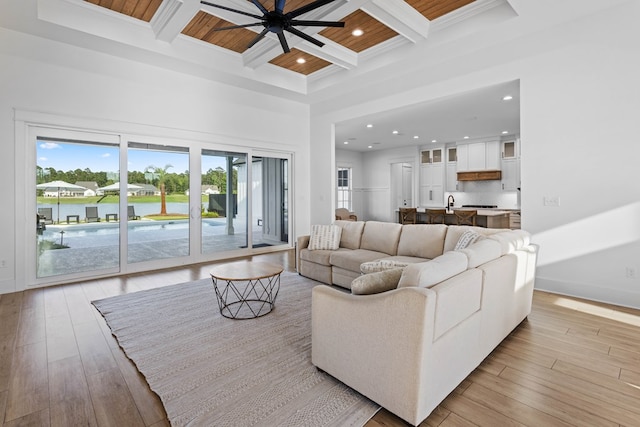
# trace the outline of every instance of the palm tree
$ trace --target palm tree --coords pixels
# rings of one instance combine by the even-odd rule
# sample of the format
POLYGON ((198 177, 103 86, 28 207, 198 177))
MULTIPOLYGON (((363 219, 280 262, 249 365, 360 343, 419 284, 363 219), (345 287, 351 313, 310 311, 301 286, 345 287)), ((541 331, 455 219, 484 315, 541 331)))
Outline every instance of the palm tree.
POLYGON ((167 215, 166 206, 165 177, 166 179, 168 169, 174 167, 170 164, 166 164, 164 168, 157 167, 153 165, 148 166, 145 170, 145 173, 150 172, 155 176, 157 175, 161 196, 161 208, 160 215, 167 215))

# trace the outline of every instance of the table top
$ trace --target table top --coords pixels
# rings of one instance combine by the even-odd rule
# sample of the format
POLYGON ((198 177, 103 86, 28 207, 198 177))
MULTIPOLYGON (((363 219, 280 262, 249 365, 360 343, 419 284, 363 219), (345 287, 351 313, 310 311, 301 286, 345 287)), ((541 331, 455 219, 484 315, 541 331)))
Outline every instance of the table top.
POLYGON ((211 276, 214 278, 224 280, 255 280, 269 277, 277 275, 283 272, 284 268, 281 266, 276 264, 264 262, 244 261, 237 262, 227 263, 214 266, 210 272, 211 276))

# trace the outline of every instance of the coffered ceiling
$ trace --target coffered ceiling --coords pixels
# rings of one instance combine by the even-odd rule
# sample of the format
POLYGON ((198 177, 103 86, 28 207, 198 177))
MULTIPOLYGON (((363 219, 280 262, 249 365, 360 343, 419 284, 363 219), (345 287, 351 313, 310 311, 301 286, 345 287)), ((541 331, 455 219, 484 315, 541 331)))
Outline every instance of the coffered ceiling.
MULTIPOLYGON (((466 17, 479 13, 504 1, 482 0, 337 0, 300 16, 299 19, 341 21, 345 23, 345 28, 297 27, 303 32, 326 44, 321 48, 291 34, 285 33, 288 43, 293 49, 291 53, 283 54, 276 36, 272 32, 250 49, 249 44, 264 27, 260 26, 218 31, 221 27, 248 24, 257 21, 252 17, 230 11, 201 4, 199 0, 78 0, 122 17, 131 18, 149 24, 153 30, 157 39, 171 43, 182 36, 211 48, 212 56, 221 49, 238 57, 244 67, 257 70, 268 65, 307 77, 353 69, 363 62, 363 53, 373 56, 399 44, 417 43, 428 38, 431 23, 451 17, 466 17), (353 35, 357 29, 362 35, 353 35)), ((212 0, 211 3, 256 15, 262 14, 250 0, 212 0)), ((287 0, 284 9, 285 13, 313 3, 314 0, 287 0)), ((267 10, 274 10, 275 0, 259 0, 267 10)))

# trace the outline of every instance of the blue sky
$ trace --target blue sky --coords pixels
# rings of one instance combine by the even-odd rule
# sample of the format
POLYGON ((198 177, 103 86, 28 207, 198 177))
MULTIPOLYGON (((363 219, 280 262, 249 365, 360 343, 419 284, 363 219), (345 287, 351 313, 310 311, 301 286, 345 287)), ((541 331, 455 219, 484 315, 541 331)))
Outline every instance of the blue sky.
MULTIPOLYGON (((93 172, 117 172, 119 168, 119 148, 107 145, 73 144, 48 141, 37 141, 37 165, 43 168, 53 167, 54 169, 65 171, 88 168, 93 172)), ((143 171, 151 165, 163 168, 169 163, 174 167, 167 169, 171 173, 182 173, 188 170, 188 154, 184 153, 131 149, 128 153, 128 171, 143 171)), ((214 169, 219 166, 225 168, 225 163, 219 157, 203 156, 203 170, 206 171, 210 168, 214 169)))

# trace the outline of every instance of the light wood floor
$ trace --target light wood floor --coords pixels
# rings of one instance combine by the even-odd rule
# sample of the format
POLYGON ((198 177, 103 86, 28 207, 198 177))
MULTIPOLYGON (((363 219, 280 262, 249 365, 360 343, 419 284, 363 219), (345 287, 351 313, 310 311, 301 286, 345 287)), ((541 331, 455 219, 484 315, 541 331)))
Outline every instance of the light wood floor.
MULTIPOLYGON (((640 426, 640 311, 536 292, 532 314, 431 414, 422 426, 640 426)), ((9 294, 0 296, 0 426, 168 426, 164 411, 158 399, 119 348, 102 318, 88 302, 94 299, 208 277, 211 263, 155 272, 98 280, 9 294)), ((295 271, 293 250, 276 254, 260 255, 253 258, 282 263, 288 271, 295 271)), ((367 425, 367 427, 408 425, 383 409, 367 425)))

